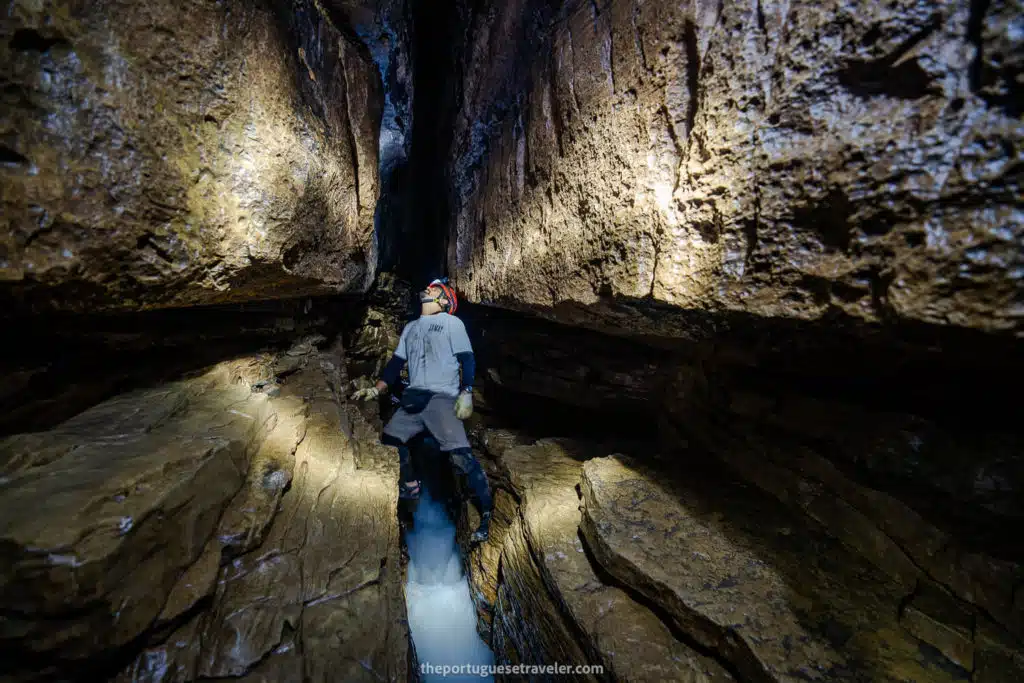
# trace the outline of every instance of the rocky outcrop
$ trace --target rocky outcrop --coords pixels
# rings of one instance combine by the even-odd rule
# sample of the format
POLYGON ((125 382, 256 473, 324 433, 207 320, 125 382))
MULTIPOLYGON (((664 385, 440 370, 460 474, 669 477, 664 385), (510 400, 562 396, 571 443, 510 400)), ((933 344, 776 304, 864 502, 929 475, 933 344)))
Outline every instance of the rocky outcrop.
POLYGON ((180 4, 162 1, 144 5, 114 0, 96 3, 16 2, 0 23, 0 57, 5 103, 2 118, 3 223, 0 227, 0 293, 5 309, 139 309, 366 290, 376 265, 373 217, 378 195, 378 133, 382 103, 381 78, 364 45, 344 26, 336 26, 313 1, 231 2, 198 6, 183 14, 180 4))
POLYGON ((842 3, 565 2, 554 5, 521 0, 474 15, 461 53, 467 61, 448 167, 453 183, 449 264, 460 288, 472 300, 533 311, 617 333, 700 339, 725 326, 740 329, 759 319, 909 322, 1020 335, 1022 276, 1018 107, 1021 34, 1009 28, 1021 9, 1019 2, 901 2, 867 6, 842 3))
POLYGON ((743 339, 722 337, 722 344, 701 344, 672 348, 599 335, 510 313, 472 310, 470 329, 478 333, 486 407, 516 416, 502 419, 530 424, 532 435, 571 435, 589 438, 610 430, 648 439, 659 432, 666 451, 689 447, 730 467, 737 478, 749 482, 815 522, 898 585, 908 601, 899 623, 955 661, 972 662, 977 640, 974 625, 984 621, 1019 653, 1022 614, 1017 598, 1024 575, 1020 545, 1004 531, 1019 525, 1024 515, 1019 496, 1024 477, 1018 452, 1024 443, 998 388, 1014 384, 1016 356, 989 354, 984 348, 937 343, 927 354, 905 353, 905 348, 845 348, 841 330, 830 341, 832 367, 803 353, 797 336, 790 348, 744 345, 743 339), (911 595, 940 593, 944 600, 926 599, 927 610, 913 607, 911 595), (577 418, 568 406, 588 406, 587 415, 577 418), (952 362, 949 356, 966 359, 966 368, 952 362), (598 413, 604 403, 615 408, 598 413), (518 395, 513 401, 498 392, 518 395))
MULTIPOLYGON (((590 660, 603 662, 606 674, 615 680, 650 681, 731 681, 732 677, 713 659, 700 655, 676 638, 666 625, 648 608, 636 602, 622 589, 602 583, 586 554, 579 535, 580 501, 576 487, 581 477, 581 462, 557 442, 543 442, 507 451, 502 459, 512 476, 513 484, 522 501, 520 509, 521 529, 528 549, 536 558, 543 584, 554 596, 561 613, 568 616, 574 630, 584 634, 590 660)), ((506 545, 507 554, 521 549, 506 545)))
POLYGON ((584 501, 583 534, 598 560, 610 573, 661 606, 675 625, 732 662, 746 681, 842 680, 863 681, 954 681, 967 676, 940 657, 932 657, 897 621, 902 594, 896 584, 803 518, 789 514, 772 499, 693 464, 683 476, 669 478, 623 455, 589 460, 583 467, 582 496, 584 501))
MULTIPOLYGON (((720 464, 698 448, 660 456, 652 443, 630 455, 605 456, 613 445, 579 439, 544 439, 531 443, 515 431, 482 429, 475 440, 498 488, 491 539, 468 554, 466 564, 483 629, 499 663, 577 662, 603 665, 605 679, 617 680, 874 681, 1013 681, 1023 673, 1020 641, 986 611, 913 568, 912 575, 900 575, 892 539, 872 548, 885 534, 863 535, 869 524, 849 511, 850 488, 817 496, 812 481, 791 486, 788 497, 769 489, 761 479, 750 482, 750 471, 765 471, 769 482, 782 480, 765 466, 720 464)), ((899 526, 909 517, 893 516, 894 503, 876 492, 877 519, 899 526)))
POLYGON ((162 681, 245 675, 248 680, 392 680, 405 677, 407 644, 396 511, 397 461, 393 450, 379 445, 358 411, 338 398, 344 387, 343 357, 337 348, 318 352, 320 337, 297 342, 287 353, 252 356, 221 364, 200 376, 121 396, 90 409, 49 432, 15 435, 0 442, 3 566, 2 607, 5 617, 1 634, 3 651, 18 653, 3 664, 23 679, 51 680, 56 674, 98 681, 127 657, 135 659, 116 680, 162 681))

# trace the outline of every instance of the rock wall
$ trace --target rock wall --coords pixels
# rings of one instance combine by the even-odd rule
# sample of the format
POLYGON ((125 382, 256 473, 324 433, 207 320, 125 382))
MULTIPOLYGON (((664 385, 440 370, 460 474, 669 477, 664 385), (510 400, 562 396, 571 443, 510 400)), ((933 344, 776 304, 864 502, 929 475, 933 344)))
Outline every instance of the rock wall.
POLYGON ((5 310, 139 309, 366 290, 376 265, 373 217, 378 195, 378 139, 383 95, 380 75, 366 47, 344 26, 336 26, 313 0, 266 2, 200 2, 184 13, 178 3, 70 2, 13 2, 0 24, 0 73, 4 86, 2 157, 3 217, 0 226, 0 294, 5 310))
POLYGON ((755 319, 913 322, 1020 335, 1024 225, 1019 203, 1021 158, 1019 1, 867 3, 830 2, 673 2, 630 0, 548 3, 517 0, 474 12, 461 49, 467 61, 447 168, 453 185, 448 262, 460 289, 473 301, 522 308, 620 333, 700 338, 712 327, 755 319))
POLYGON ((255 680, 405 680, 408 665, 397 508, 397 459, 392 449, 379 445, 376 429, 342 396, 348 391, 341 348, 324 346, 322 336, 300 340, 285 352, 255 354, 227 361, 193 377, 130 392, 101 403, 48 431, 19 434, 0 440, 0 543, 4 548, 0 597, 0 649, 5 653, 0 674, 18 680, 184 681, 232 676, 255 680))
MULTIPOLYGON (((915 526, 913 520, 885 495, 852 486, 822 492, 822 481, 841 481, 819 466, 819 482, 782 476, 770 455, 760 467, 748 460, 766 456, 753 450, 746 461, 709 459, 701 445, 664 452, 653 442, 633 446, 629 456, 611 444, 585 439, 530 439, 515 430, 473 429, 477 451, 498 490, 490 540, 467 555, 468 574, 481 617, 481 631, 502 663, 599 664, 605 668, 598 679, 641 681, 959 681, 998 682, 1018 679, 1024 671, 1021 642, 980 607, 955 598, 946 587, 914 574, 894 579, 893 567, 876 563, 886 553, 884 532, 870 538, 846 502, 862 497, 863 510, 873 505, 892 537, 915 526)), ((470 511, 462 527, 467 535, 476 522, 470 511)))
MULTIPOLYGON (((590 619, 574 619, 557 595, 581 588, 549 588, 561 554, 545 550, 543 531, 553 520, 530 512, 530 495, 547 507, 576 486, 578 471, 552 491, 562 461, 546 447, 540 466, 516 448, 540 437, 570 437, 575 441, 615 436, 615 442, 573 457, 579 461, 611 453, 631 453, 629 469, 635 480, 622 495, 642 502, 656 489, 695 505, 706 490, 716 492, 699 516, 742 514, 742 498, 758 496, 752 518, 782 515, 793 538, 828 537, 828 551, 859 567, 888 598, 863 598, 888 615, 883 638, 900 637, 899 649, 916 646, 942 654, 924 668, 954 666, 980 680, 1013 680, 1024 671, 1021 591, 1024 586, 1024 557, 1015 538, 1005 532, 1024 521, 1020 492, 1024 487, 1021 453, 1024 438, 1004 397, 1020 376, 1017 355, 986 353, 984 347, 948 343, 923 356, 919 349, 851 344, 838 329, 828 341, 834 366, 803 352, 797 336, 788 349, 722 338, 721 343, 659 346, 568 327, 512 313, 468 307, 466 323, 481 359, 478 418, 491 425, 516 424, 518 437, 491 430, 476 434, 478 448, 496 464, 484 465, 491 480, 511 493, 499 496, 497 541, 469 558, 483 625, 511 661, 522 656, 527 634, 513 628, 515 611, 535 603, 541 583, 556 594, 546 599, 567 613, 562 629, 583 628, 577 642, 604 643, 590 619), (543 579, 517 579, 499 591, 503 568, 514 567, 543 579), (977 364, 958 368, 959 349, 977 364), (534 564, 505 554, 531 552, 534 564), (720 470, 705 479, 700 467, 720 470)), ((785 680, 791 673, 763 668, 713 632, 701 617, 681 617, 673 628, 722 653, 751 680, 785 680)), ((595 571, 603 584, 641 591, 644 574, 689 556, 669 553, 657 558, 637 554, 613 582, 601 571, 614 573, 615 557, 598 558, 595 571)), ((653 508, 622 525, 636 535, 620 538, 624 551, 667 514, 653 508)), ((817 581, 845 580, 835 564, 816 568, 817 581)), ((663 606, 665 588, 660 578, 649 585, 648 600, 663 606)), ((547 627, 529 633, 557 648, 559 630, 547 627)), ((792 566, 761 545, 751 557, 792 566)), ((733 546, 716 546, 699 557, 728 558, 733 546)), ((785 666, 809 661, 805 654, 791 654, 785 666)), ((691 529, 692 536, 729 531, 691 529)), ((748 606, 762 601, 749 596, 738 600, 748 606)), ((709 597, 693 596, 695 606, 709 597)))

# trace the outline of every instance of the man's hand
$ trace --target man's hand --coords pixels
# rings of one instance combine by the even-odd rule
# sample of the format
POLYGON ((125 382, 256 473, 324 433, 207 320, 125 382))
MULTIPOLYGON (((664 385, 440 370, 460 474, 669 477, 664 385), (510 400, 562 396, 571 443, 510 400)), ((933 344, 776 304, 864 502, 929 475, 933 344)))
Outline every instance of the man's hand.
POLYGON ((377 397, 387 389, 387 384, 382 381, 378 381, 375 386, 358 390, 351 395, 351 400, 361 400, 368 401, 376 399, 377 397))
POLYGON ((351 400, 358 400, 369 401, 377 398, 380 392, 375 386, 358 390, 351 395, 351 400))
POLYGON ((473 412, 473 408, 472 393, 463 390, 458 397, 455 404, 455 415, 460 420, 465 420, 471 416, 473 412))

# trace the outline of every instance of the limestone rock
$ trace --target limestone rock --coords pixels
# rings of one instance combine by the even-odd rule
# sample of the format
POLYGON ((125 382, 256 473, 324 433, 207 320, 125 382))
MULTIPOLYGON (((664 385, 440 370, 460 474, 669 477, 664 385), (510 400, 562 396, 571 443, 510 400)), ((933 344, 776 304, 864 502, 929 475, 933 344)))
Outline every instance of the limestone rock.
MULTIPOLYGON (((494 652, 496 662, 510 664, 547 664, 553 662, 569 664, 586 664, 588 659, 577 638, 560 615, 558 606, 544 585, 541 570, 532 554, 526 538, 521 517, 516 517, 504 537, 501 560, 502 581, 498 585, 493 618, 491 647, 494 652)), ((593 677, 582 676, 583 680, 597 680, 593 677)))
POLYGON ((576 488, 581 476, 582 461, 573 458, 557 441, 542 440, 535 445, 510 449, 502 458, 512 475, 514 486, 522 501, 521 510, 524 534, 539 567, 544 584, 554 597, 562 614, 568 617, 575 631, 583 634, 588 652, 605 666, 605 674, 616 680, 631 681, 731 681, 732 677, 714 660, 700 655, 674 637, 668 626, 646 607, 637 603, 622 589, 604 583, 591 565, 579 536, 580 503, 576 488))
POLYGON ((979 683, 993 683, 1020 680, 1024 677, 1024 649, 999 627, 983 617, 976 620, 975 631, 975 666, 973 680, 979 683))
POLYGON ((745 419, 760 411, 742 410, 743 417, 730 415, 727 421, 685 418, 688 433, 731 467, 736 474, 829 528, 830 532, 910 590, 922 579, 936 582, 968 604, 975 605, 1020 638, 1024 628, 1024 612, 1013 601, 1014 588, 1024 575, 1018 548, 998 535, 999 524, 1015 524, 1022 516, 1010 482, 1021 479, 1012 456, 1014 439, 984 433, 961 438, 966 442, 959 445, 955 436, 921 418, 890 413, 867 413, 839 403, 800 401, 792 397, 769 402, 759 427, 745 419), (984 472, 1002 481, 991 490, 976 485, 984 472), (765 426, 791 426, 799 421, 798 434, 783 433, 765 426), (953 510, 941 510, 948 496, 958 501, 953 510), (974 461, 964 462, 962 452, 974 452, 974 461), (817 437, 813 442, 801 438, 803 432, 817 437))
POLYGON ((319 3, 297 0, 266 5, 237 1, 197 6, 183 13, 179 4, 162 0, 144 5, 118 0, 84 3, 16 1, 0 22, 0 67, 6 87, 3 114, 3 219, 0 229, 0 296, 8 309, 137 309, 364 290, 374 277, 373 214, 378 193, 377 147, 382 100, 380 74, 360 43, 321 13, 319 3))
MULTIPOLYGON (((119 434, 115 426, 126 419, 97 424, 90 419, 108 412, 103 406, 79 417, 56 434, 59 441, 74 438, 75 444, 61 457, 19 471, 0 488, 0 504, 4 506, 2 538, 11 551, 5 554, 1 600, 17 617, 5 621, 3 639, 39 653, 58 651, 66 656, 82 658, 95 651, 123 645, 146 629, 159 614, 180 574, 198 559, 224 508, 242 485, 251 443, 259 437, 266 403, 252 396, 247 387, 227 383, 223 368, 195 381, 179 383, 175 392, 189 395, 189 419, 172 421, 147 432, 145 423, 119 434)), ((138 404, 115 400, 114 405, 136 418, 160 416, 165 394, 149 392, 158 409, 137 410, 138 404)))
MULTIPOLYGON (((0 487, 5 555, 0 596, 6 617, 0 634, 6 651, 33 653, 90 666, 136 654, 117 681, 184 681, 223 674, 254 681, 290 680, 302 675, 312 680, 394 680, 405 675, 408 637, 402 593, 397 516, 397 459, 392 449, 368 443, 357 462, 354 435, 373 431, 351 423, 361 417, 339 404, 343 359, 337 349, 319 352, 307 338, 283 355, 304 361, 280 378, 276 397, 256 389, 278 363, 264 357, 226 362, 193 379, 111 400, 38 437, 39 444, 70 442, 74 446, 57 457, 23 458, 0 487)), ((25 448, 24 434, 0 442, 0 452, 25 448)))
POLYGON ((1020 335, 1024 225, 1019 205, 1019 98, 1021 33, 1008 28, 1021 11, 1020 1, 932 3, 916 0, 867 5, 840 2, 679 3, 675 2, 544 3, 522 0, 476 15, 458 56, 467 61, 448 164, 452 178, 450 271, 469 300, 521 308, 619 333, 683 337, 707 336, 731 312, 744 324, 761 319, 814 320, 833 314, 862 323, 899 320, 1020 335))
POLYGON ((932 586, 928 585, 916 593, 903 608, 900 615, 900 623, 914 636, 936 648, 952 661, 967 671, 974 671, 974 614, 963 609, 950 597, 932 586))
POLYGON ((621 581, 635 588, 670 614, 677 627, 731 662, 743 677, 755 681, 953 681, 967 675, 940 656, 933 658, 896 621, 901 594, 881 573, 800 516, 794 516, 774 500, 712 468, 689 462, 684 477, 666 477, 625 456, 611 456, 585 462, 581 487, 585 504, 582 531, 600 564, 621 581))
MULTIPOLYGON (((493 487, 494 504, 492 518, 490 524, 488 541, 471 548, 466 557, 467 575, 478 616, 478 630, 485 642, 491 642, 495 606, 499 581, 502 549, 507 535, 514 521, 518 516, 518 504, 505 489, 493 487)), ((471 518, 466 526, 468 536, 479 522, 479 518, 471 518)))

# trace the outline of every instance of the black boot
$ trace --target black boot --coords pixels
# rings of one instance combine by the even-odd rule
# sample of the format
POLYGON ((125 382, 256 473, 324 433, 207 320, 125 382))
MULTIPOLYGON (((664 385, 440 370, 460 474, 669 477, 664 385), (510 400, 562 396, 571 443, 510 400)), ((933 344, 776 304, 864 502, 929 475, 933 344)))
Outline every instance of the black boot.
POLYGON ((471 544, 476 544, 486 542, 489 537, 489 525, 491 517, 491 511, 488 511, 482 514, 480 524, 477 529, 472 535, 470 539, 471 544))

